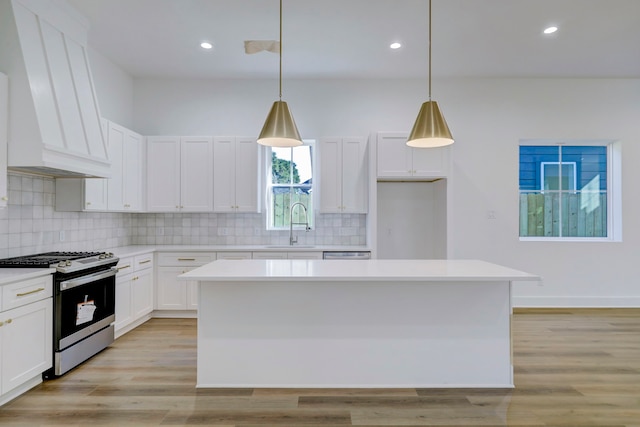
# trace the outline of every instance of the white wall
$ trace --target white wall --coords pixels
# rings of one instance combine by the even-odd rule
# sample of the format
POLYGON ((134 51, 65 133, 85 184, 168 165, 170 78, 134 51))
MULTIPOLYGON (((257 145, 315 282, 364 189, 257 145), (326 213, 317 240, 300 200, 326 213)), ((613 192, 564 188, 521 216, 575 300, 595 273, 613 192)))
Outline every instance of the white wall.
POLYGON ((120 67, 93 49, 89 49, 89 59, 101 115, 102 117, 133 130, 133 77, 127 73, 120 67))
MULTIPOLYGON (((434 83, 434 99, 439 102, 456 140, 454 147, 454 172, 451 181, 452 208, 449 214, 453 258, 478 258, 539 274, 544 278, 542 285, 526 284, 516 286, 514 293, 516 305, 555 306, 640 306, 640 294, 634 267, 640 245, 640 200, 634 187, 640 180, 640 169, 634 164, 640 157, 640 131, 637 125, 640 112, 640 79, 436 79, 434 83), (518 142, 521 138, 614 139, 622 141, 623 159, 623 243, 520 242, 518 238, 518 142), (497 220, 486 219, 488 210, 496 211, 497 220)), ((144 134, 257 135, 272 103, 277 97, 277 80, 178 81, 155 79, 136 79, 134 83, 134 129, 144 134)), ((308 138, 336 135, 367 135, 376 131, 409 131, 426 94, 426 82, 401 80, 284 80, 283 99, 288 102, 303 137, 308 138)))

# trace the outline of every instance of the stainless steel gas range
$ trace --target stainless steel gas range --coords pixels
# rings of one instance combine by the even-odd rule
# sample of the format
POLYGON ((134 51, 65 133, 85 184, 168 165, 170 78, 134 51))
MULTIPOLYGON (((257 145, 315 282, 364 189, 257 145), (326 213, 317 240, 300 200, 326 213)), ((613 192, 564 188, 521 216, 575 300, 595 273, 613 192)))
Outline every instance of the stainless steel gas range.
POLYGON ((53 277, 54 289, 53 302, 54 312, 53 327, 53 368, 43 374, 43 378, 51 378, 62 375, 107 347, 114 341, 115 301, 115 281, 117 258, 110 252, 49 252, 38 254, 4 259, 0 259, 0 268, 56 268, 53 277))

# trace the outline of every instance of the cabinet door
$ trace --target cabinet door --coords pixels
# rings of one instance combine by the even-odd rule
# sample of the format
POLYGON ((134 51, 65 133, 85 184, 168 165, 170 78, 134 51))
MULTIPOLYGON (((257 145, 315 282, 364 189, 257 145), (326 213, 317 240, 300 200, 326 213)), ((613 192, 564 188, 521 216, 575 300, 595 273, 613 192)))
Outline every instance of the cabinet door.
POLYGON ((214 212, 236 212, 236 160, 235 137, 215 137, 213 151, 213 182, 214 212))
POLYGON ((334 139, 326 139, 321 141, 319 149, 320 165, 320 212, 325 213, 342 213, 342 141, 339 137, 334 139))
POLYGON ((19 386, 32 378, 37 376, 52 366, 52 333, 53 329, 52 322, 53 314, 51 297, 43 300, 0 313, 0 353, 0 368, 1 376, 0 393, 5 393, 19 386))
POLYGON ((391 178, 399 178, 412 176, 412 154, 411 147, 406 146, 407 134, 403 133, 390 133, 379 133, 377 139, 377 177, 382 178, 386 177, 391 178))
POLYGON ((123 154, 126 129, 114 123, 109 122, 108 126, 107 137, 109 154, 109 158, 111 162, 111 176, 108 180, 107 189, 108 187, 108 209, 111 211, 120 211, 124 210, 123 175, 123 154))
POLYGON ((94 210, 99 211, 107 210, 108 200, 107 179, 97 178, 88 178, 84 180, 84 210, 90 211, 94 210))
POLYGON ((123 150, 122 167, 123 197, 124 210, 137 211, 142 210, 142 174, 143 170, 142 163, 142 151, 143 143, 142 136, 134 132, 127 130, 125 134, 123 150))
POLYGON ((180 202, 180 137, 149 137, 147 140, 147 210, 159 212, 174 212, 179 210, 180 202))
POLYGON ((187 282, 177 280, 177 276, 190 270, 190 268, 182 267, 157 267, 156 288, 156 309, 163 310, 184 310, 187 306, 187 282))
POLYGON ((195 212, 209 212, 213 210, 213 142, 212 138, 206 137, 197 138, 192 137, 181 139, 181 152, 180 157, 181 163, 180 184, 181 202, 180 206, 182 211, 195 212))
POLYGON ((153 310, 153 269, 147 269, 135 273, 131 291, 132 309, 132 315, 134 320, 138 319, 143 316, 149 313, 153 310))
POLYGON ((260 145, 256 142, 255 138, 237 138, 235 146, 235 203, 237 212, 259 212, 258 193, 260 164, 259 163, 260 145))
POLYGON ((413 172, 413 176, 418 177, 433 177, 431 178, 447 177, 448 174, 450 153, 451 147, 441 147, 437 148, 411 148, 412 154, 413 164, 412 168, 413 172))
POLYGON ((126 275, 118 275, 116 279, 115 317, 115 329, 118 330, 126 326, 133 321, 132 308, 132 300, 131 293, 133 274, 128 274, 126 275))
POLYGON ((367 144, 366 138, 344 138, 342 142, 342 213, 367 213, 368 209, 368 169, 367 144))

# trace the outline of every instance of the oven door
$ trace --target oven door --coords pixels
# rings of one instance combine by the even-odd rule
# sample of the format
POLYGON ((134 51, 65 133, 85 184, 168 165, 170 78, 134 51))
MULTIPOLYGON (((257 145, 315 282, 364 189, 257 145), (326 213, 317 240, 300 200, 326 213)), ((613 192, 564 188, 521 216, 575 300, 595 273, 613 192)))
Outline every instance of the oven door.
POLYGON ((58 284, 56 293, 55 326, 55 350, 60 351, 110 325, 115 319, 115 277, 117 271, 114 267, 110 269, 94 272, 81 276, 68 279, 61 279, 58 284))

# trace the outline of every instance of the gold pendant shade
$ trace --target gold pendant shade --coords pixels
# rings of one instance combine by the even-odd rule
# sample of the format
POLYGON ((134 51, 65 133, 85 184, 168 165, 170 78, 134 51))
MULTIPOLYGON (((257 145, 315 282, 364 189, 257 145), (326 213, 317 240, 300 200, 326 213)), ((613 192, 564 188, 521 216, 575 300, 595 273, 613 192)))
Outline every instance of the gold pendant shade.
POLYGON ((286 102, 280 100, 274 102, 272 107, 268 114, 267 118, 258 138, 257 142, 262 145, 276 147, 293 147, 303 145, 294 120, 286 102))
POLYGON ((407 142, 408 146, 419 148, 433 148, 440 147, 452 144, 454 141, 447 124, 440 110, 436 101, 428 101, 423 103, 407 142))

